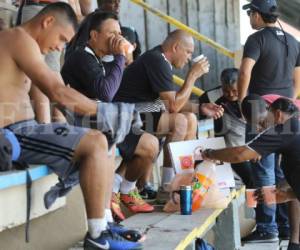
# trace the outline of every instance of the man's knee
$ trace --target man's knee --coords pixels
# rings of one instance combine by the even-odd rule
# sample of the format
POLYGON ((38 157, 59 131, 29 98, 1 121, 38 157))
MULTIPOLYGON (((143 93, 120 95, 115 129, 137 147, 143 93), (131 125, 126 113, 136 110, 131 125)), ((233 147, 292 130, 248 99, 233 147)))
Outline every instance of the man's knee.
POLYGON ((188 123, 188 127, 197 127, 197 121, 198 123, 197 116, 193 113, 186 113, 184 114, 186 118, 188 123))
POLYGON ((98 154, 102 152, 108 153, 108 143, 106 138, 100 131, 96 130, 91 130, 85 134, 80 141, 79 145, 76 150, 76 152, 80 157, 94 154, 98 154))
POLYGON ((176 135, 180 135, 185 136, 187 131, 188 125, 188 121, 185 115, 180 113, 176 113, 174 118, 173 131, 171 132, 178 134, 176 135))
POLYGON ((159 143, 158 139, 154 136, 150 134, 146 133, 144 133, 140 139, 136 149, 136 154, 142 157, 152 158, 150 159, 153 160, 157 157, 159 150, 159 143))

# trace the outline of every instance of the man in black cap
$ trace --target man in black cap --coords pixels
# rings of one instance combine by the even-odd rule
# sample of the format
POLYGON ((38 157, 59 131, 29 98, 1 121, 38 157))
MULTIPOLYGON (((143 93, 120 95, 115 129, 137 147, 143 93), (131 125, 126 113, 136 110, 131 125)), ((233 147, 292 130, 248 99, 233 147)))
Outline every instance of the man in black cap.
MULTIPOLYGON (((251 3, 244 5, 243 9, 247 10, 252 28, 258 31, 248 37, 244 48, 244 52, 238 80, 239 101, 243 100, 247 93, 260 95, 271 94, 276 94, 288 97, 296 97, 299 92, 300 80, 300 63, 299 44, 293 37, 275 26, 278 18, 277 9, 277 5, 275 0, 252 0, 251 3)), ((288 237, 288 221, 285 213, 277 213, 282 215, 277 221, 281 220, 281 224, 277 226, 276 220, 276 206, 269 206, 259 205, 256 211, 256 218, 257 226, 256 231, 243 239, 244 242, 271 242, 278 241, 278 228, 280 237, 288 237)), ((274 180, 283 175, 278 171, 274 172, 281 169, 275 167, 275 155, 271 154, 264 157, 253 166, 253 173, 255 177, 256 187, 276 184, 274 180)), ((252 128, 250 136, 250 128, 245 139, 248 141, 256 135, 252 128)), ((279 212, 281 208, 277 207, 279 212)))

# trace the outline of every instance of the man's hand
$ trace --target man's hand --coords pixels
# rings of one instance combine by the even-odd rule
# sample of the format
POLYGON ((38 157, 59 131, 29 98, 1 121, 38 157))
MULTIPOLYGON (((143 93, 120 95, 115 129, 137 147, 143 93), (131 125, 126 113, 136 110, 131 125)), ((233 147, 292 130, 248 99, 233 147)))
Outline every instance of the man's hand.
POLYGON ((223 116, 224 111, 223 107, 213 103, 202 103, 200 107, 200 113, 204 115, 205 115, 210 118, 217 119, 223 116))
POLYGON ((119 35, 115 35, 117 36, 112 36, 109 41, 109 46, 110 50, 113 55, 126 55, 126 50, 125 45, 127 41, 126 40, 123 36, 119 35))
POLYGON ((196 79, 209 72, 210 65, 208 59, 205 57, 198 62, 193 64, 190 69, 189 72, 189 74, 192 74, 196 79))

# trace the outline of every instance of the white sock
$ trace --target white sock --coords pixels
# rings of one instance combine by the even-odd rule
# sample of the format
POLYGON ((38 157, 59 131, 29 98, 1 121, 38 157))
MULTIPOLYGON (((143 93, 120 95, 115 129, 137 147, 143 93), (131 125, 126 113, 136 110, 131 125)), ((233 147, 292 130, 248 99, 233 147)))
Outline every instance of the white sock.
POLYGON ((165 184, 170 183, 175 176, 175 173, 173 168, 171 167, 163 167, 162 180, 162 186, 163 188, 165 184))
POLYGON ((124 178, 121 184, 120 190, 121 194, 127 194, 132 190, 134 189, 136 185, 136 181, 132 182, 128 181, 125 179, 124 178))
POLYGON ((88 231, 90 235, 93 239, 95 239, 99 237, 102 231, 106 230, 107 226, 107 221, 105 217, 104 218, 90 219, 87 220, 88 224, 88 231))
POLYGON ((118 193, 120 191, 120 187, 123 180, 123 177, 120 175, 116 173, 115 173, 113 185, 113 189, 112 189, 114 193, 118 193))
POLYGON ((110 223, 114 222, 111 210, 109 209, 105 209, 105 217, 108 223, 110 223))

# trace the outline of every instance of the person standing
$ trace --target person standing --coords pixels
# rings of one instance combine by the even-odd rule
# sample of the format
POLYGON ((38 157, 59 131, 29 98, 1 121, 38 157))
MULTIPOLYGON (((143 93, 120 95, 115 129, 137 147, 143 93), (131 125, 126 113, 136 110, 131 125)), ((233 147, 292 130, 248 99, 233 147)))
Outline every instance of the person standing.
MULTIPOLYGON (((255 34, 250 35, 245 44, 243 57, 238 80, 238 94, 240 103, 248 93, 261 95, 270 94, 276 94, 287 97, 295 98, 299 92, 300 82, 300 51, 298 42, 291 35, 276 27, 276 23, 278 18, 277 9, 277 4, 275 0, 252 0, 251 3, 244 5, 242 9, 247 10, 252 28, 258 30, 255 34)), ((278 206, 277 214, 280 214, 277 219, 282 222, 277 226, 276 220, 276 206, 271 206, 259 205, 256 211, 256 217, 257 227, 255 231, 242 239, 245 242, 271 242, 278 241, 278 228, 279 234, 282 238, 288 238, 289 234, 288 229, 288 220, 285 212, 281 211, 282 207, 278 206)), ((258 187, 269 185, 274 185, 277 180, 282 176, 281 169, 275 167, 276 162, 274 153, 264 157, 259 161, 253 164, 253 173, 255 181, 255 185, 258 187)), ((255 129, 248 127, 247 129, 246 142, 252 139, 256 134, 255 129)))

